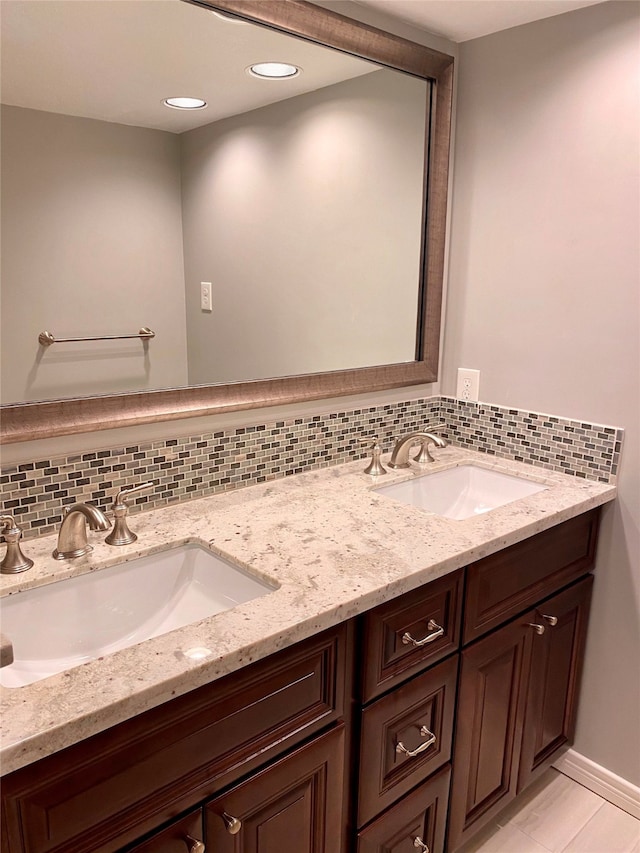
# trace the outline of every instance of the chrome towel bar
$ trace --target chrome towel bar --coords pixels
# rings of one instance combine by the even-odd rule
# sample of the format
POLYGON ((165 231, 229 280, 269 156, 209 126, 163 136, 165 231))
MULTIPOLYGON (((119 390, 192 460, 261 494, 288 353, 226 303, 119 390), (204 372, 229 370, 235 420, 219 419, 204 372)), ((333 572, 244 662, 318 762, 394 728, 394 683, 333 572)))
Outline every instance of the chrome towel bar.
POLYGON ((155 333, 147 327, 142 327, 136 334, 126 335, 111 335, 84 337, 66 338, 56 338, 50 331, 44 331, 39 334, 38 341, 42 346, 47 347, 55 343, 79 342, 88 341, 113 340, 130 339, 138 338, 142 340, 148 340, 155 337, 155 333))

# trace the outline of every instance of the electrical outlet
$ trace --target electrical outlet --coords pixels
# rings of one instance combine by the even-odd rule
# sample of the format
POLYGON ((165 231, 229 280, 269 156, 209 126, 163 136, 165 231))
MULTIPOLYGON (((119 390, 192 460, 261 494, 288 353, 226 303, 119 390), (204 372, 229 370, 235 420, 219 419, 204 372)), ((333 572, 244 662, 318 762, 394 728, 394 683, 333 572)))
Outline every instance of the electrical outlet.
POLYGON ((477 402, 479 399, 479 391, 480 371, 472 369, 458 368, 457 379, 457 398, 465 402, 477 402))
POLYGON ((212 310, 212 282, 201 282, 201 310, 209 312, 213 311, 212 310))

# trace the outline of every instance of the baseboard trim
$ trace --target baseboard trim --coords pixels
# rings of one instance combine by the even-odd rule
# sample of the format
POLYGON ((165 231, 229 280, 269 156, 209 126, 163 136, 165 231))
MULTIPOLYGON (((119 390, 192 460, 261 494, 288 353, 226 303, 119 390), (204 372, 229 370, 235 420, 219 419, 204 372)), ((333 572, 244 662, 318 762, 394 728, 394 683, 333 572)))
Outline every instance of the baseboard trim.
POLYGON ((575 751, 570 749, 553 763, 554 768, 638 819, 640 819, 640 788, 615 774, 575 751))

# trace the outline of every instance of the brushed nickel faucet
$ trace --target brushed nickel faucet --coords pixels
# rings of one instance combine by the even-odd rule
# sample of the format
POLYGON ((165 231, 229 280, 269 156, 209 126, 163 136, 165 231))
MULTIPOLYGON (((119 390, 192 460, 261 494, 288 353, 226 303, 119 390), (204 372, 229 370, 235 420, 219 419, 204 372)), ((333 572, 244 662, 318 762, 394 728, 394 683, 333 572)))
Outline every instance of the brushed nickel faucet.
MULTIPOLYGON (((422 431, 413 433, 398 440, 394 448, 389 462, 387 463, 390 468, 397 469, 409 468, 410 464, 409 455, 411 447, 417 444, 421 445, 420 451, 413 461, 421 464, 435 462, 428 449, 428 445, 432 443, 439 447, 446 447, 446 442, 442 437, 432 432, 422 431)), ((445 427, 445 424, 440 424, 432 429, 441 429, 445 427)))
POLYGON ((9 515, 2 515, 0 518, 0 531, 4 536, 7 547, 5 555, 0 566, 0 572, 6 574, 12 574, 21 572, 30 569, 34 564, 32 560, 24 556, 20 547, 19 541, 22 536, 22 531, 15 521, 13 516, 9 515))
POLYGON ((87 535, 87 522, 91 530, 109 530, 110 522, 99 508, 89 503, 76 503, 66 510, 59 532, 57 546, 53 553, 53 557, 58 560, 75 558, 88 553, 92 550, 92 546, 88 544, 87 535))

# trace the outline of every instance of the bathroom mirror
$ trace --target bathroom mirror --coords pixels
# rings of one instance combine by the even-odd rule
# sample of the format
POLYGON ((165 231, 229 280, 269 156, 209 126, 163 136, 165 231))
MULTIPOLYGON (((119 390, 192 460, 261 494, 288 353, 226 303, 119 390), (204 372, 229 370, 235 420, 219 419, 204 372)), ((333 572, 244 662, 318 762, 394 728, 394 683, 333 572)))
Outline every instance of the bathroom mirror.
POLYGON ((432 381, 437 373, 451 93, 452 58, 295 0, 222 0, 214 4, 164 0, 7 2, 3 6, 3 277, 3 441, 16 441, 432 381), (289 80, 256 80, 247 70, 249 59, 283 59, 302 70, 289 80), (46 330, 60 338, 130 335, 143 326, 152 327, 155 338, 39 344, 38 333, 46 330), (168 110, 162 98, 190 94, 209 102, 203 110, 168 110))

